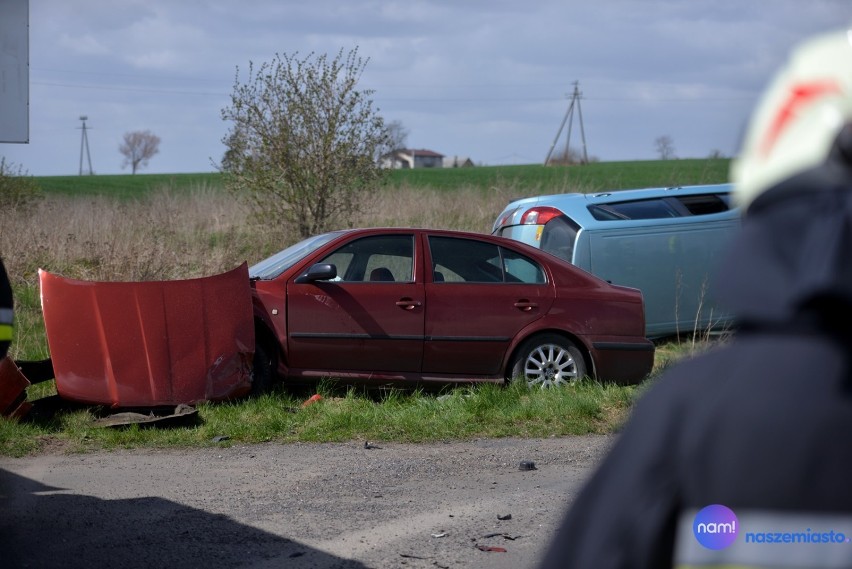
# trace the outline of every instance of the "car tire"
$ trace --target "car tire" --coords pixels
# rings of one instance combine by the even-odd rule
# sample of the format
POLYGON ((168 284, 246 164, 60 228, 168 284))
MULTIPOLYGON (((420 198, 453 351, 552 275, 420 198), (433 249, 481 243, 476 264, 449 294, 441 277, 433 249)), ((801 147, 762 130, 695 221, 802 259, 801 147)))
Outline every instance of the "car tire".
POLYGON ((586 364, 581 351, 577 348, 575 344, 563 336, 556 334, 543 334, 528 339, 521 345, 511 366, 510 380, 523 379, 529 387, 549 388, 567 385, 575 382, 587 375, 586 364))
POLYGON ((255 349, 252 377, 251 395, 257 395, 268 392, 273 386, 277 377, 277 354, 269 345, 263 342, 257 342, 255 349))

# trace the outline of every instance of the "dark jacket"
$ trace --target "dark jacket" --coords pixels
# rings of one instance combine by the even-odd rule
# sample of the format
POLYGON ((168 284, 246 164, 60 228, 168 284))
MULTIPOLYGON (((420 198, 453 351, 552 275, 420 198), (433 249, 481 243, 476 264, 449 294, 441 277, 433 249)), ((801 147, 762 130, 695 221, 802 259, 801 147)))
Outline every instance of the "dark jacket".
POLYGON ((10 343, 12 339, 13 309, 13 302, 12 291, 10 283, 1 259, 0 261, 0 359, 5 357, 10 343))
POLYGON ((753 203, 716 281, 720 300, 737 315, 738 329, 732 339, 716 349, 678 365, 659 379, 639 402, 613 448, 572 505, 541 568, 657 568, 706 563, 754 566, 763 563, 807 567, 824 566, 811 555, 840 555, 845 561, 836 566, 852 566, 852 546, 785 543, 774 548, 765 542, 767 534, 802 533, 797 539, 813 539, 810 532, 845 530, 852 537, 852 336, 852 177, 847 172, 812 171, 764 193, 753 203), (702 547, 692 532, 696 511, 713 504, 725 505, 739 516, 739 533, 733 546, 717 551, 702 547))

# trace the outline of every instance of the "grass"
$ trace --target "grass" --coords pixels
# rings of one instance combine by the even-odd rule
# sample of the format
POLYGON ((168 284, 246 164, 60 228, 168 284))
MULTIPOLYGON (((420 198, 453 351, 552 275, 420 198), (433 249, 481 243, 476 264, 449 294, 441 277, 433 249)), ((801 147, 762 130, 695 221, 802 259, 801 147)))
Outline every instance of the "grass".
POLYGON ((531 193, 554 193, 576 191, 596 191, 620 189, 723 183, 728 181, 729 159, 685 159, 681 160, 591 163, 580 166, 555 166, 529 165, 436 169, 396 170, 391 173, 390 184, 395 187, 410 186, 452 191, 462 187, 472 187, 481 190, 500 190, 508 188, 516 188, 524 190, 515 197, 522 197, 531 193))
MULTIPOLYGON (((90 280, 166 280, 213 275, 233 268, 245 261, 254 263, 298 239, 288 227, 262 225, 222 187, 218 173, 170 175, 36 177, 44 198, 24 209, 0 209, 0 252, 12 281, 16 304, 15 336, 10 354, 14 359, 35 360, 49 356, 40 307, 37 271, 41 268, 71 278, 90 280)), ((21 423, 0 419, 0 455, 21 456, 60 446, 67 451, 107 448, 211 445, 215 436, 228 436, 229 442, 381 440, 420 441, 510 436, 537 437, 608 432, 617 429, 629 412, 633 399, 644 387, 621 387, 582 382, 565 390, 529 391, 519 385, 505 389, 492 385, 450 388, 442 392, 364 391, 325 383, 318 388, 325 399, 319 404, 301 408, 302 401, 311 393, 284 390, 253 400, 199 406, 200 423, 189 427, 162 429, 131 428, 99 429, 91 424, 100 409, 69 409, 21 423)), ((517 166, 393 172, 368 215, 350 221, 359 226, 419 226, 489 233, 494 218, 511 198, 533 194, 683 184, 726 182, 727 160, 678 160, 674 161, 605 163, 568 167, 517 166)), ((670 361, 691 354, 696 347, 688 343, 658 349, 658 369, 670 361)), ((56 392, 52 381, 29 388, 28 399, 48 401, 56 392)))
POLYGON ((47 176, 34 178, 44 193, 76 197, 109 196, 124 199, 139 198, 153 192, 161 191, 166 187, 171 193, 178 194, 195 191, 199 188, 207 187, 216 191, 222 191, 221 175, 217 173, 198 173, 194 174, 161 174, 127 175, 69 176, 47 176))
MULTIPOLYGON (((568 166, 525 165, 403 170, 390 170, 387 182, 389 188, 414 188, 420 190, 437 190, 453 192, 462 188, 491 192, 513 190, 517 197, 538 193, 553 193, 577 191, 594 191, 665 186, 722 183, 728 181, 729 159, 679 159, 681 160, 605 162, 568 166)), ((203 187, 215 192, 224 191, 220 173, 74 176, 45 176, 33 178, 44 193, 77 197, 107 196, 123 199, 137 199, 166 188, 173 194, 186 194, 203 187)))
POLYGON ((522 382, 505 387, 497 385, 462 386, 437 392, 391 390, 369 391, 326 382, 317 388, 323 399, 307 406, 302 406, 311 392, 299 390, 281 390, 248 400, 198 406, 199 421, 195 425, 166 428, 145 428, 138 425, 118 428, 97 428, 93 422, 104 410, 97 408, 69 409, 53 414, 34 413, 23 423, 0 419, 0 456, 24 456, 59 447, 65 452, 82 452, 95 449, 182 447, 196 447, 226 444, 350 441, 355 440, 413 442, 468 439, 480 437, 548 437, 610 432, 627 417, 636 387, 605 386, 589 380, 558 390, 529 390, 522 382))

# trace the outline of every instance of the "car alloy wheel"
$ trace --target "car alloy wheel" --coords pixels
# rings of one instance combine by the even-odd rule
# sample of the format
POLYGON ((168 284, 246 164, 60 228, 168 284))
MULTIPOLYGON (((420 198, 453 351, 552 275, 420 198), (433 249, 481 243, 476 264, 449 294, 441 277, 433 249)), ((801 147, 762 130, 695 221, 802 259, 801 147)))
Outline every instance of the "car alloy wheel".
POLYGON ((561 336, 553 334, 548 334, 529 339, 523 345, 519 351, 513 367, 513 378, 522 377, 529 387, 535 387, 546 388, 565 385, 575 382, 586 375, 585 361, 580 351, 572 342, 561 336))

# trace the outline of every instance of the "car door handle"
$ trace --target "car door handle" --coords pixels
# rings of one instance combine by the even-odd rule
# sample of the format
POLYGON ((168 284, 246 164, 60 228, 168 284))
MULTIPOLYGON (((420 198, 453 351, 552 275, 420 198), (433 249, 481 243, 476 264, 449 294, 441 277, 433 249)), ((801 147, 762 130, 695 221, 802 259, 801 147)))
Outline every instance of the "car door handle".
POLYGON ((408 298, 403 298, 396 302, 396 306, 400 307, 406 310, 412 310, 417 307, 421 306, 421 302, 408 298))
POLYGON ((534 308, 538 307, 537 303, 524 300, 520 300, 516 302, 515 301, 514 306, 519 309, 526 312, 530 311, 534 308))

